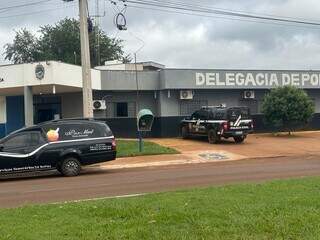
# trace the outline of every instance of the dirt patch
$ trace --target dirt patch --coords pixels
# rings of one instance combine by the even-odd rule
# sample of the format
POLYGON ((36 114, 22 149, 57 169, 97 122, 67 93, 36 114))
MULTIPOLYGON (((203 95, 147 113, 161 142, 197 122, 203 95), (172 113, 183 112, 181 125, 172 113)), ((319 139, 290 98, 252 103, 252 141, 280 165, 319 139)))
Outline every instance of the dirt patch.
POLYGON ((241 144, 237 144, 230 140, 223 141, 219 144, 209 144, 206 138, 201 138, 184 140, 179 138, 153 139, 148 140, 177 150, 182 154, 168 155, 141 156, 137 157, 121 158, 111 162, 100 165, 101 168, 108 169, 138 168, 143 167, 154 167, 172 165, 194 164, 198 163, 219 162, 235 161, 245 159, 270 158, 312 155, 320 157, 320 148, 319 144, 320 140, 320 132, 300 132, 290 136, 286 135, 276 136, 272 134, 257 134, 249 135, 245 142, 241 144))
POLYGON ((220 144, 214 144, 212 145, 207 142, 206 138, 201 138, 186 140, 175 138, 177 139, 151 139, 155 142, 162 145, 174 148, 183 153, 194 151, 223 151, 242 156, 248 158, 270 157, 300 155, 309 154, 320 155, 320 132, 300 132, 290 136, 281 134, 280 136, 275 136, 272 134, 257 134, 249 135, 243 144, 236 144, 231 140, 222 141, 220 144))

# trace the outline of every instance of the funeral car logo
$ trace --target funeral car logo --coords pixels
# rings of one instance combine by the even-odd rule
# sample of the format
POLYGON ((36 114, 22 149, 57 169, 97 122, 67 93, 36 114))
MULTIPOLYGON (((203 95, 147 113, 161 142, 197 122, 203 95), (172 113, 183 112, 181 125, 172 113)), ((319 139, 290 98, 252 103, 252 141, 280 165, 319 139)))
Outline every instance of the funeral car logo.
POLYGON ((57 130, 52 130, 52 129, 47 132, 47 138, 49 142, 55 142, 59 140, 59 128, 55 129, 57 130))
POLYGON ((93 134, 94 132, 94 130, 92 129, 87 129, 79 131, 75 130, 76 129, 72 129, 70 130, 66 132, 65 131, 65 136, 68 136, 74 138, 87 137, 93 134))

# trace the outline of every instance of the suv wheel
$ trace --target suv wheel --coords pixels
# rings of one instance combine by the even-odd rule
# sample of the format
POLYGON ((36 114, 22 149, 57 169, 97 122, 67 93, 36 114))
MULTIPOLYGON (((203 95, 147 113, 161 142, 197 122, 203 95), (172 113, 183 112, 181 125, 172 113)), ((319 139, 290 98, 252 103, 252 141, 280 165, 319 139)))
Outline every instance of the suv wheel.
POLYGON ((181 129, 181 134, 183 139, 187 139, 189 136, 189 132, 187 127, 185 126, 184 125, 181 129))
POLYGON ((242 143, 245 139, 245 137, 243 136, 236 136, 238 137, 234 137, 234 141, 237 143, 242 143))
POLYGON ((214 144, 219 142, 220 141, 220 137, 218 136, 216 131, 213 129, 212 129, 208 131, 208 140, 210 144, 214 144))
POLYGON ((80 163, 77 158, 71 157, 66 157, 68 158, 64 159, 62 163, 60 168, 63 175, 68 177, 80 175, 79 174, 81 170, 81 166, 80 163))

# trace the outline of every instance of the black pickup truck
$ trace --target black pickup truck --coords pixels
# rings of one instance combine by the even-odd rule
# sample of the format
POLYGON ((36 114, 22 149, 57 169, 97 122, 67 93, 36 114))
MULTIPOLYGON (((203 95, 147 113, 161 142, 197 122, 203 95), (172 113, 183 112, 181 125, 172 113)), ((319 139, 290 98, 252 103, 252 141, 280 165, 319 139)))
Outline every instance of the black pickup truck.
POLYGON ((253 132, 253 122, 251 118, 249 109, 246 107, 230 107, 212 106, 214 107, 206 106, 208 107, 203 107, 199 110, 193 113, 190 117, 183 120, 180 125, 181 130, 181 134, 183 138, 187 138, 191 136, 200 135, 207 136, 209 143, 217 143, 223 138, 227 138, 233 137, 236 143, 241 143, 244 141, 248 134, 253 132))
POLYGON ((5 174, 30 171, 35 171, 57 169, 63 176, 75 176, 79 174, 82 165, 88 165, 113 160, 116 158, 116 143, 113 135, 109 127, 103 122, 91 120, 80 120, 60 120, 47 122, 31 127, 22 129, 15 132, 0 140, 0 175, 5 174))

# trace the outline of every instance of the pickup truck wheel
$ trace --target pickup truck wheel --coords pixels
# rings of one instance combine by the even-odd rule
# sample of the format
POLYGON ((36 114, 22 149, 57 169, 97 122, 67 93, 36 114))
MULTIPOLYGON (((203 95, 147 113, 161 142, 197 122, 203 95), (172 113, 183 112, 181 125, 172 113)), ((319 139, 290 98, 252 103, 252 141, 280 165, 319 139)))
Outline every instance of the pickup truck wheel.
POLYGON ((61 165, 61 173, 65 176, 70 177, 79 175, 79 174, 81 170, 81 165, 77 158, 71 157, 66 157, 68 158, 64 159, 61 165))
POLYGON ((184 125, 181 129, 181 134, 183 139, 187 139, 189 136, 189 131, 187 127, 185 126, 184 125))
POLYGON ((208 140, 210 144, 215 144, 219 142, 220 141, 220 137, 218 136, 216 131, 213 129, 212 129, 208 131, 208 140))
POLYGON ((237 143, 242 143, 245 139, 245 137, 243 136, 236 136, 238 137, 234 137, 234 141, 237 143))

